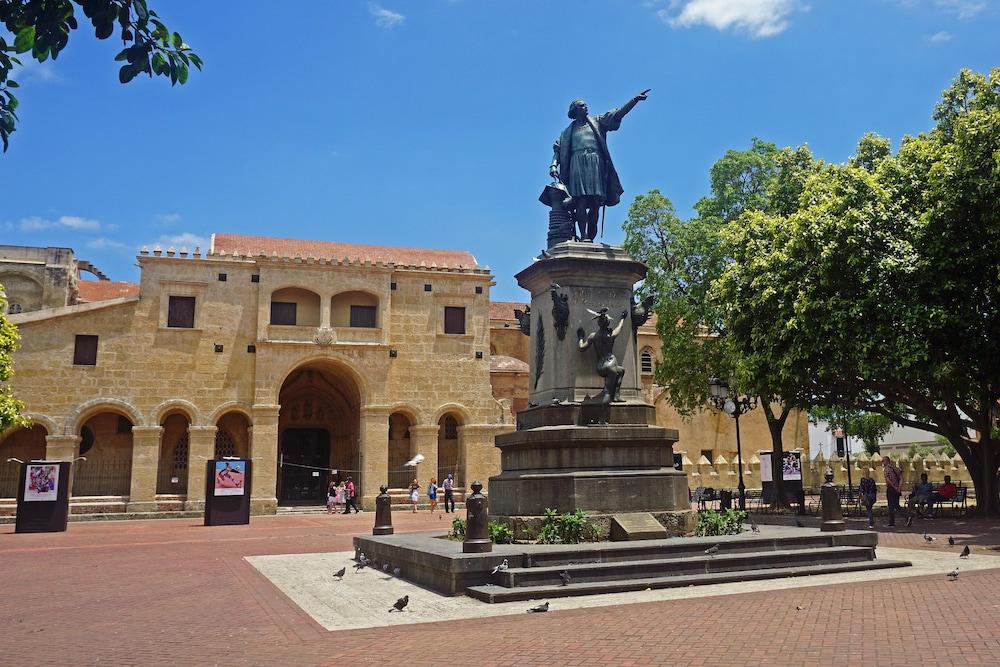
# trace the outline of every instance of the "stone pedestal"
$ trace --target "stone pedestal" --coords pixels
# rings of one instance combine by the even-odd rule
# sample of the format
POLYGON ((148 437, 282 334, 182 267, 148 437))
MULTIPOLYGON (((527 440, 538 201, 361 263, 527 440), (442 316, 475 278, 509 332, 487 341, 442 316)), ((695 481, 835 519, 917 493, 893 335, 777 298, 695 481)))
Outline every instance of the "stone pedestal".
POLYGON ((577 329, 588 335, 598 327, 593 314, 606 307, 613 328, 620 320, 623 312, 631 312, 633 285, 645 277, 646 267, 625 254, 620 247, 582 242, 565 242, 552 247, 546 257, 517 274, 518 283, 531 292, 529 408, 517 414, 517 431, 496 436, 495 442, 501 456, 501 473, 489 480, 491 516, 512 522, 543 515, 547 508, 565 512, 581 509, 592 515, 611 515, 638 512, 663 513, 689 511, 686 474, 674 469, 672 446, 677 440, 677 431, 656 425, 655 408, 643 400, 634 328, 629 314, 614 342, 614 355, 624 371, 619 394, 620 399, 605 407, 593 403, 604 388, 604 379, 598 375, 595 349, 579 350, 577 329))

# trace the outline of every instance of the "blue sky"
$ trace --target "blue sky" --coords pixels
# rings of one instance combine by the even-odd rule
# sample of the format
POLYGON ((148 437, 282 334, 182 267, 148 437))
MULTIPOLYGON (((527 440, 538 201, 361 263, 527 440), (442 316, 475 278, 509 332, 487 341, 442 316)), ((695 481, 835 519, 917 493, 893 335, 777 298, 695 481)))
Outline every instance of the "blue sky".
POLYGON ((894 139, 930 128, 933 104, 961 67, 984 71, 999 64, 1000 3, 995 0, 504 0, 270 1, 149 0, 206 62, 184 87, 140 77, 124 87, 117 82, 116 40, 96 41, 84 17, 69 46, 55 63, 30 64, 20 76, 21 123, 8 153, 0 157, 0 237, 4 243, 70 246, 116 280, 137 280, 134 253, 143 244, 203 246, 212 231, 468 250, 497 274, 493 299, 524 299, 513 277, 545 243, 547 216, 537 197, 546 182, 552 142, 565 124, 568 101, 582 96, 596 113, 619 105, 644 88, 654 89, 608 140, 626 192, 621 205, 608 209, 605 241, 617 243, 631 197, 656 187, 672 199, 683 216, 706 190, 708 167, 729 148, 746 148, 754 135, 784 145, 808 144, 819 158, 842 162, 866 130, 894 139))

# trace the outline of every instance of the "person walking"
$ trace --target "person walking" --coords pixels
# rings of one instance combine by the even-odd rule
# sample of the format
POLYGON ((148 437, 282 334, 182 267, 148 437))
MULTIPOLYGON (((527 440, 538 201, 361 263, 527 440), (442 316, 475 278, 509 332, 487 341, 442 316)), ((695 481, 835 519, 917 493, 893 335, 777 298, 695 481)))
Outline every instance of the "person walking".
POLYGON ((356 489, 352 477, 348 477, 346 481, 344 492, 345 509, 343 514, 349 514, 352 507, 356 513, 361 513, 357 506, 356 495, 356 489))
POLYGON ((873 508, 877 495, 877 486, 875 482, 871 477, 871 470, 866 468, 864 471, 863 476, 859 483, 859 490, 861 498, 861 502, 864 504, 867 511, 868 523, 867 528, 874 529, 874 521, 873 508))
POLYGON ((443 483, 445 513, 451 512, 454 513, 455 509, 454 497, 453 496, 454 482, 453 475, 449 473, 443 483))
POLYGON ((897 511, 907 517, 907 527, 912 524, 912 515, 901 507, 899 502, 902 494, 901 488, 902 482, 902 473, 889 456, 883 456, 882 461, 884 474, 886 482, 886 491, 888 507, 888 514, 889 520, 887 526, 891 527, 895 527, 895 517, 897 511))
POLYGON ((338 486, 336 480, 331 478, 328 487, 327 509, 327 513, 331 514, 337 510, 338 502, 337 498, 338 486))
POLYGON ((437 505, 437 495, 438 489, 436 477, 431 477, 428 487, 428 496, 430 504, 430 511, 433 515, 437 505))
POLYGON ((412 512, 415 513, 417 512, 417 506, 419 499, 419 492, 420 486, 416 478, 414 478, 409 488, 410 498, 412 506, 412 512))

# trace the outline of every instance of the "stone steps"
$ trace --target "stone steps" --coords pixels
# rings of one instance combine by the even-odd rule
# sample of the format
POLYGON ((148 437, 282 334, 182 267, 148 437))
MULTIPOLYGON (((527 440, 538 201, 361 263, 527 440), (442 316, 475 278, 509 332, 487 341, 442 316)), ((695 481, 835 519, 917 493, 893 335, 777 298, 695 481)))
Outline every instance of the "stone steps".
POLYGON ((869 561, 874 560, 874 549, 866 546, 837 546, 806 549, 779 550, 753 553, 725 553, 709 556, 700 553, 698 557, 646 558, 637 560, 525 567, 513 567, 497 575, 497 583, 508 588, 561 585, 560 573, 567 572, 575 583, 592 583, 611 582, 623 579, 646 579, 664 576, 677 576, 804 566, 809 565, 869 561))
POLYGON ((608 593, 625 592, 760 580, 778 578, 884 569, 909 566, 909 562, 884 560, 872 561, 866 561, 770 568, 751 570, 744 569, 724 572, 715 572, 594 582, 572 583, 566 586, 556 585, 523 586, 512 588, 484 585, 466 587, 467 595, 485 602, 509 602, 608 593))

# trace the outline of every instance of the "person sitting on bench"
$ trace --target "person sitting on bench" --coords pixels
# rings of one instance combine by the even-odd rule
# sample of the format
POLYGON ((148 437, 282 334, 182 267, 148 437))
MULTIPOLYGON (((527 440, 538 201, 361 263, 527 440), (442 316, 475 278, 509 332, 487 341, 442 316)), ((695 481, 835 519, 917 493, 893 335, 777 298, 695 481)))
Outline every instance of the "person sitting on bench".
POLYGON ((915 510, 919 513, 919 506, 928 504, 933 493, 933 486, 928 480, 928 474, 922 473, 920 477, 920 482, 914 486, 913 491, 908 498, 908 508, 912 514, 915 510))
POLYGON ((939 506, 943 502, 950 501, 957 494, 957 486, 951 480, 950 475, 945 475, 943 484, 941 484, 935 492, 933 492, 928 500, 928 516, 932 517, 934 514, 934 505, 936 502, 939 506))

